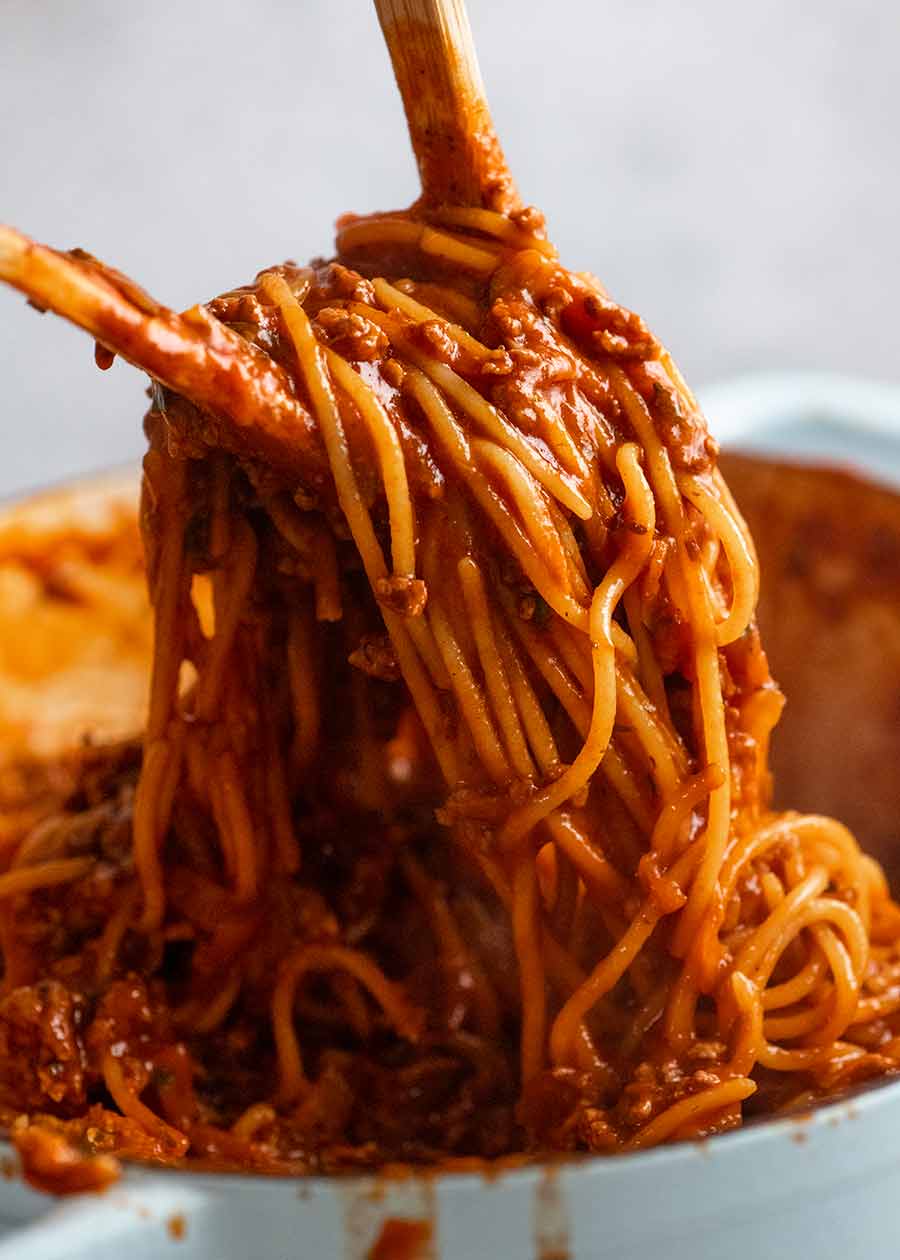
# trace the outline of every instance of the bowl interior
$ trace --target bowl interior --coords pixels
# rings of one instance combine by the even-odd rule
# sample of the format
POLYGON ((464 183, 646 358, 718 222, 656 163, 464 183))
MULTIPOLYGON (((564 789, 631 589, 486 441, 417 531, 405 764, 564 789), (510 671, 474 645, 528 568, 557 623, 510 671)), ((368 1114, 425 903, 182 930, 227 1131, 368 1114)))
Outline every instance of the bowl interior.
POLYGON ((727 480, 749 524, 756 543, 762 576, 759 615, 762 638, 775 676, 787 696, 787 705, 771 745, 776 806, 833 815, 851 828, 865 848, 880 860, 897 888, 900 878, 900 779, 896 770, 900 754, 900 494, 842 469, 728 454, 722 461, 727 480))
MULTIPOLYGON (((895 775, 900 736, 900 495, 842 471, 731 454, 723 460, 727 477, 756 537, 763 577, 759 619, 774 671, 790 700, 773 749, 778 804, 831 813, 848 823, 896 877, 900 877, 896 819, 900 816, 900 776, 895 775)), ((499 1176, 494 1184, 472 1176, 414 1180, 406 1191, 369 1178, 308 1185, 303 1219, 309 1254, 332 1254, 338 1229, 343 1230, 348 1256, 367 1256, 387 1214, 440 1215, 441 1256, 484 1258, 483 1243, 496 1235, 499 1256, 518 1233, 523 1213, 554 1216, 553 1195, 562 1196, 566 1229, 574 1229, 571 1255, 658 1256, 650 1237, 687 1219, 737 1220, 750 1198, 789 1182, 822 1188, 825 1167, 832 1182, 841 1175, 848 1130, 859 1150, 859 1115, 882 1134, 869 1154, 889 1155, 889 1117, 900 1114, 900 1083, 860 1100, 821 1109, 800 1142, 796 1122, 776 1121, 714 1140, 610 1161, 587 1160, 556 1173, 539 1168, 499 1176), (605 1238, 625 1250, 586 1250, 577 1239, 591 1237, 599 1202, 606 1213, 605 1238), (617 1219, 615 1203, 629 1203, 639 1191, 655 1202, 654 1213, 617 1219)), ((119 1256, 132 1228, 147 1238, 131 1250, 136 1260, 167 1253, 174 1236, 166 1223, 184 1216, 189 1230, 172 1255, 238 1255, 227 1246, 253 1220, 259 1260, 297 1236, 298 1187, 255 1178, 173 1176, 131 1168, 117 1196, 76 1209, 84 1227, 72 1233, 72 1218, 13 1181, 0 1195, 0 1226, 13 1231, 0 1245, 0 1257, 119 1256), (195 1243, 194 1220, 211 1222, 208 1242, 195 1243)), ((136 477, 71 487, 8 510, 0 520, 0 561, 25 539, 56 553, 72 530, 135 527, 136 477)), ((672 1232, 671 1260, 718 1255, 718 1231, 708 1251, 696 1240, 688 1252, 672 1232)), ((0 581, 0 621, 7 611, 0 581)), ((735 1247, 736 1258, 758 1254, 735 1247)), ((900 1160, 900 1137, 890 1157, 900 1160)))

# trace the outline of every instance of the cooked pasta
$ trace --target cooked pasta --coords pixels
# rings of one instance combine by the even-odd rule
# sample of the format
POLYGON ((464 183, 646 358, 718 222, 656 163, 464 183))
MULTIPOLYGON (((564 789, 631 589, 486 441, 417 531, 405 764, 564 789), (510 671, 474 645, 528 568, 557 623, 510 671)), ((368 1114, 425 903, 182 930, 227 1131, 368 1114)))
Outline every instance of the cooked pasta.
MULTIPOLYGON (((716 447, 676 368, 639 318, 613 302, 594 279, 563 269, 535 210, 522 210, 503 181, 478 205, 425 197, 408 212, 342 219, 334 262, 273 268, 197 313, 177 318, 145 298, 147 352, 79 317, 109 348, 146 361, 158 382, 148 419, 141 520, 155 635, 147 725, 140 743, 79 753, 39 821, 8 847, 0 884, 0 1096, 23 1150, 76 1138, 92 1154, 281 1171, 329 1170, 561 1151, 621 1152, 721 1130, 895 1070, 900 1052, 900 913, 877 866, 838 821, 772 810, 767 746, 782 706, 753 620, 760 582, 752 540, 716 467, 716 447), (178 346, 207 364, 200 384, 187 374, 178 346)), ((28 292, 39 259, 42 301, 63 311, 78 286, 116 311, 134 290, 99 264, 28 247, 11 278, 28 292)))

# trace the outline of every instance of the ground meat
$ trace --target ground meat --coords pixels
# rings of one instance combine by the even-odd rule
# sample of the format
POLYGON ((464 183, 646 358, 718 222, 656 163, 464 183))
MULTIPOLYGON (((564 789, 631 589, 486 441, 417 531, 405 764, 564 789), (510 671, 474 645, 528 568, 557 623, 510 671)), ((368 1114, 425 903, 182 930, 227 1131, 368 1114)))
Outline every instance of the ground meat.
POLYGON ((400 670, 393 647, 387 635, 365 635, 348 658, 350 664, 369 676, 392 682, 400 679, 400 670))
POLYGON ((158 1003, 152 1003, 144 982, 135 976, 112 982, 98 1004, 95 1016, 85 1036, 86 1047, 92 1063, 100 1071, 107 1050, 119 1054, 126 1045, 130 1053, 149 1059, 154 1043, 165 1039, 165 1012, 161 1011, 158 1003))
POLYGON ((658 344, 639 316, 599 293, 590 292, 570 303, 562 313, 563 328, 578 340, 586 342, 592 351, 621 359, 646 359, 656 357, 659 351, 658 344))
POLYGON ((532 1146, 561 1150, 574 1150, 584 1135, 581 1131, 585 1126, 598 1130, 605 1123, 603 1107, 615 1093, 617 1083, 612 1072, 584 1072, 568 1068, 557 1068, 540 1074, 526 1086, 517 1109, 517 1119, 524 1129, 532 1146))
POLYGON ((353 362, 372 362, 385 358, 389 351, 389 341, 383 330, 376 324, 361 314, 339 306, 329 306, 321 309, 316 318, 316 323, 330 346, 342 357, 353 362))
POLYGON ((13 1141, 21 1162, 22 1172, 27 1182, 39 1190, 59 1195, 103 1190, 120 1177, 120 1166, 118 1160, 108 1154, 90 1155, 75 1145, 62 1133, 39 1124, 31 1124, 13 1131, 13 1141))
POLYGON ((483 383, 492 402, 524 431, 533 433, 544 442, 563 466, 571 467, 573 441, 578 446, 578 437, 560 442, 560 419, 571 431, 581 429, 576 412, 575 384, 579 371, 575 356, 561 341, 553 325, 532 302, 518 296, 503 296, 492 303, 487 323, 489 335, 504 342, 507 352, 503 363, 485 364, 483 369, 488 379, 483 383))
POLYGON ((371 282, 352 269, 333 261, 328 265, 325 276, 325 283, 331 293, 335 296, 349 299, 369 305, 375 305, 374 291, 371 282))
POLYGON ((16 988, 0 1001, 0 1100, 6 1105, 22 1110, 47 1106, 48 1101, 67 1108, 77 1107, 85 1102, 83 1051, 76 1032, 81 1012, 67 987, 55 981, 43 981, 35 985, 16 988))
POLYGON ((459 356, 458 344, 448 331, 445 323, 441 320, 425 320, 414 327, 410 333, 410 340, 431 355, 446 363, 455 363, 459 356))
POLYGON ((427 587, 422 579, 393 575, 389 577, 377 579, 375 583, 375 592, 379 603, 402 616, 411 617, 421 615, 425 608, 427 600, 427 587))
POLYGON ((540 239, 545 239, 547 235, 546 220, 542 211, 538 207, 531 205, 510 213, 510 218, 522 231, 540 239))

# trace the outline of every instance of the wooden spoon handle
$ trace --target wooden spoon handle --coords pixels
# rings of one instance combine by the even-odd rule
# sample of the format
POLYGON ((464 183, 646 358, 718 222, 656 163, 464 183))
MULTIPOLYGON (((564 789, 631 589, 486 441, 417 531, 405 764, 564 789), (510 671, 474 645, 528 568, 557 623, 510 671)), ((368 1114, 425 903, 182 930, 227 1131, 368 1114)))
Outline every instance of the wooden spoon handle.
POLYGON ((219 420, 216 431, 225 448, 273 463, 297 478, 320 484, 324 481, 324 452, 314 419, 297 397, 283 368, 200 306, 180 315, 162 306, 126 277, 92 259, 61 253, 31 240, 11 227, 0 224, 0 280, 19 290, 39 309, 53 312, 90 333, 103 346, 219 420))
POLYGON ((508 214, 522 206, 498 140, 488 108, 464 0, 374 0, 403 102, 422 184, 422 199, 424 203, 482 207, 508 214))

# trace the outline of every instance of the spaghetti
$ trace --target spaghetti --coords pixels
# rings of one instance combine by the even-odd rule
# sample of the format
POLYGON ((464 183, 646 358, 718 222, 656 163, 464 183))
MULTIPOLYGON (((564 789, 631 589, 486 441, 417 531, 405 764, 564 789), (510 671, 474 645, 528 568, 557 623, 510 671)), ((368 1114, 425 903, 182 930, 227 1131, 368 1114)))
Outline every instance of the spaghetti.
POLYGON ((28 1074, 27 1111, 14 1130, 29 1151, 38 1132, 86 1141, 95 1153, 283 1171, 556 1150, 623 1151, 734 1127, 744 1115, 806 1103, 897 1067, 900 916, 878 869, 836 821, 770 811, 767 746, 781 707, 753 621, 759 582, 752 542, 723 481, 698 410, 645 327, 589 282, 562 269, 544 236, 492 211, 467 210, 464 220, 420 210, 345 224, 335 264, 264 272, 254 286, 211 303, 209 314, 264 347, 320 433, 329 478, 301 485, 280 465, 231 454, 169 395, 148 415, 142 522, 156 640, 143 759, 98 749, 84 755, 39 844, 26 830, 0 876, 4 989, 0 1004, 0 1098, 21 1110, 10 1082, 28 1074), (111 846, 109 815, 89 811, 116 799, 129 822, 111 846))
MULTIPOLYGON (((86 748, 25 777, 0 855, 0 1109, 34 1178, 59 1190, 106 1184, 111 1157, 279 1172, 329 1171, 571 1151, 616 1152, 732 1129, 746 1117, 803 1105, 897 1070, 900 1053, 900 914, 880 869, 835 820, 772 811, 767 745, 782 708, 754 622, 759 583, 753 542, 716 465, 716 446, 676 367, 639 318, 613 302, 594 279, 562 268, 538 212, 520 207, 464 48, 444 57, 445 82, 429 88, 431 35, 403 19, 384 22, 425 186, 411 211, 341 219, 334 262, 276 267, 207 306, 177 316, 86 254, 63 256, 0 228, 0 275, 99 338, 101 365, 120 352, 154 377, 140 517, 155 633, 146 726, 141 741, 86 748)), ((440 40, 462 22, 457 4, 444 10, 440 40)))

